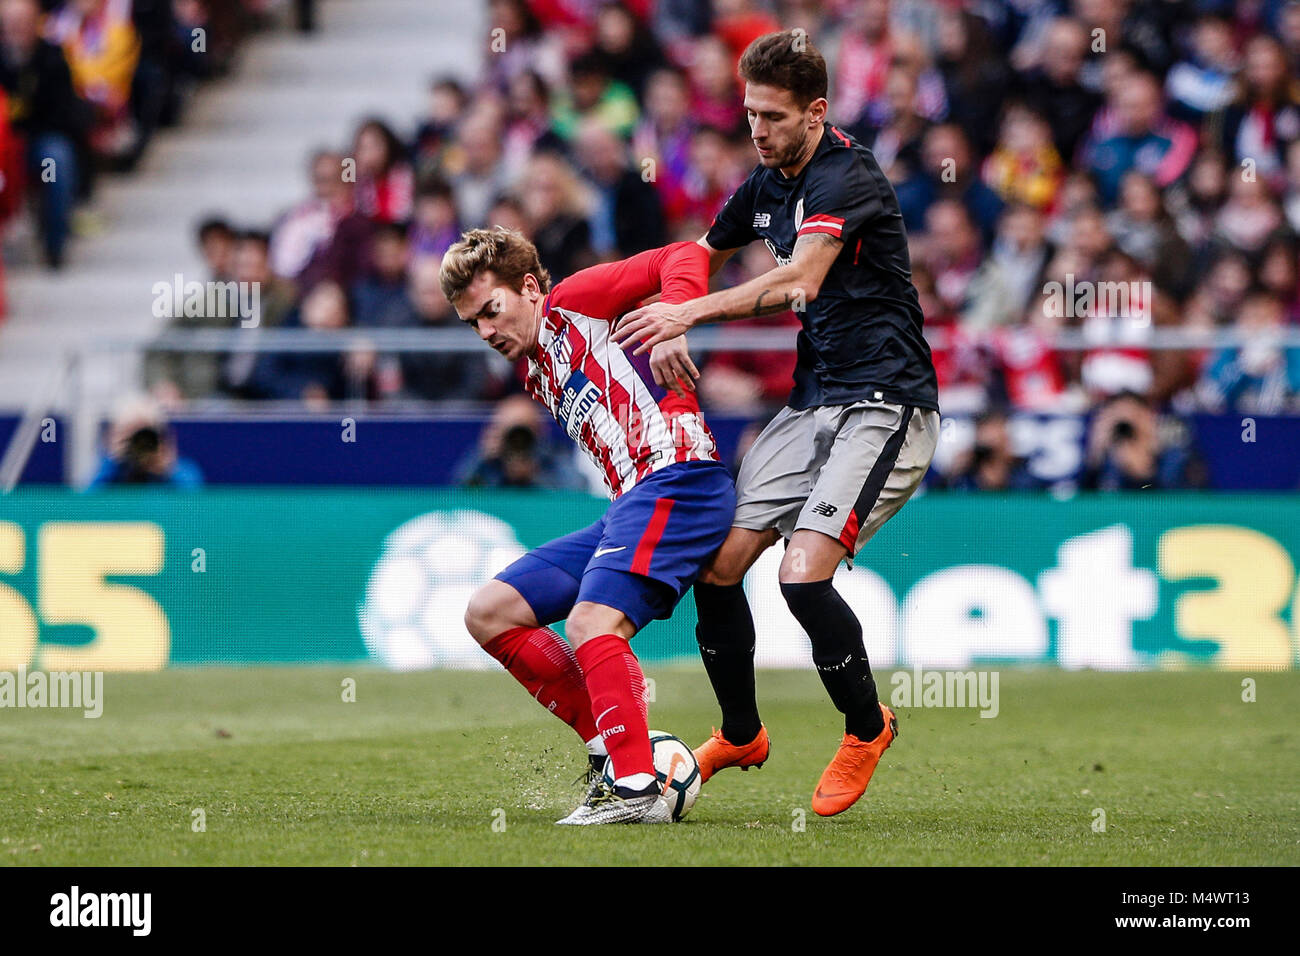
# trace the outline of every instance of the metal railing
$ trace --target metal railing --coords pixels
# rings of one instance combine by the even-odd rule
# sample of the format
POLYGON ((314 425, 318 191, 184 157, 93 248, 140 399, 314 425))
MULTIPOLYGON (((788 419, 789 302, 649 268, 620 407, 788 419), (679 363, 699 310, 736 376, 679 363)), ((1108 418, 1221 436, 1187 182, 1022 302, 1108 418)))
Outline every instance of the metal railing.
MULTIPOLYGON (((137 359, 149 353, 344 353, 360 349, 382 353, 494 354, 465 327, 451 326, 439 328, 355 328, 333 331, 273 328, 170 329, 148 339, 124 335, 101 335, 82 340, 25 341, 0 343, 6 354, 39 356, 51 366, 48 384, 25 402, 22 420, 0 461, 0 493, 15 485, 34 449, 41 420, 59 410, 71 414, 71 454, 67 457, 68 480, 79 481, 86 477, 96 458, 97 431, 113 399, 140 388, 137 359), (111 366, 117 379, 110 387, 91 388, 85 379, 95 363, 111 366)), ((998 336, 1026 337, 1047 350, 1074 352, 1111 348, 1152 350, 1214 350, 1264 342, 1276 348, 1300 348, 1300 328, 1288 327, 1247 335, 1234 328, 1190 329, 1183 327, 1158 327, 1129 321, 1045 333, 1015 326, 954 335, 947 329, 927 329, 926 337, 933 349, 993 342, 998 336)), ((689 332, 688 340, 692 353, 784 351, 794 349, 797 328, 764 329, 709 326, 689 332)))

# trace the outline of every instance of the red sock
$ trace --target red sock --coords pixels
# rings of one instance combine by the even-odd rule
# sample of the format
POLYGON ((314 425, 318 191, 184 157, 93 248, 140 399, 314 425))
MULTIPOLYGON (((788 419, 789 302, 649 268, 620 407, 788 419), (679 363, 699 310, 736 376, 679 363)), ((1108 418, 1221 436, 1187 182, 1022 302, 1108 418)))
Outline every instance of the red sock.
POLYGON ((654 774, 653 756, 648 733, 647 690, 642 670, 626 639, 613 633, 591 639, 577 648, 576 655, 584 673, 597 728, 603 737, 612 762, 616 779, 639 773, 654 774))
POLYGON ((592 705, 581 669, 570 645, 547 627, 518 627, 503 632, 484 645, 484 650, 503 664, 536 700, 577 732, 584 743, 599 735, 593 717, 592 705))

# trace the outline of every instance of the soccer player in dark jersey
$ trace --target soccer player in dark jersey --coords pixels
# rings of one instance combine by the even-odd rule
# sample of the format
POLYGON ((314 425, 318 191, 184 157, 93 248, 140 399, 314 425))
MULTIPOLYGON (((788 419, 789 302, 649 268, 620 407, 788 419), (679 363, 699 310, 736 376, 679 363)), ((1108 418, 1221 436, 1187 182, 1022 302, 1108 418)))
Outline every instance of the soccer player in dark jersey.
POLYGON ((748 47, 738 66, 746 85, 744 103, 760 163, 719 212, 702 243, 715 271, 737 250, 761 238, 777 261, 772 270, 736 287, 680 303, 657 302, 627 314, 613 336, 622 346, 653 351, 651 367, 661 383, 694 374, 682 335, 693 326, 793 309, 801 316, 794 387, 787 405, 754 441, 738 476, 736 513, 727 539, 695 586, 700 651, 723 713, 722 727, 695 752, 705 779, 724 767, 762 765, 771 745, 758 713, 754 689, 754 625, 741 581, 757 557, 781 537, 788 543, 779 571, 780 589, 792 613, 809 635, 816 669, 846 725, 842 743, 815 789, 812 808, 824 817, 844 811, 863 795, 883 752, 898 734, 896 716, 880 702, 856 617, 831 582, 839 562, 848 561, 918 488, 934 454, 939 428, 936 378, 911 273, 906 237, 895 193, 870 151, 828 121, 826 63, 801 30, 761 36, 748 47))

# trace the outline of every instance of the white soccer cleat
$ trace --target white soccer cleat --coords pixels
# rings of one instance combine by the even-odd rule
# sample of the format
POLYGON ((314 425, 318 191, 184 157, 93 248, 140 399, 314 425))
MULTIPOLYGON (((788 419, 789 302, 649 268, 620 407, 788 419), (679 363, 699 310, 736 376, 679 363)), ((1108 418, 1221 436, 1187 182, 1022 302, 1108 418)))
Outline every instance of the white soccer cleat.
POLYGON ((592 782, 587 798, 570 814, 556 824, 580 826, 619 823, 635 823, 652 824, 672 822, 671 809, 662 798, 657 785, 651 784, 647 791, 629 792, 622 788, 611 787, 602 777, 592 782))

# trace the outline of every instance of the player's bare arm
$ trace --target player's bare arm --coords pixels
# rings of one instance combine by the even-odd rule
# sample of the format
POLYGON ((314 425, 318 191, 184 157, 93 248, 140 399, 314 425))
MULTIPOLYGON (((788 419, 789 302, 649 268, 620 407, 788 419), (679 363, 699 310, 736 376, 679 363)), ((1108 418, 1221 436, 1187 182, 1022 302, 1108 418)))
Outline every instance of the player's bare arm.
POLYGON ((816 299, 823 281, 842 248, 842 240, 822 233, 810 233, 798 238, 790 262, 740 285, 679 304, 654 303, 628 313, 610 338, 625 348, 639 341, 635 354, 640 354, 665 341, 678 337, 696 325, 777 313, 816 299))

